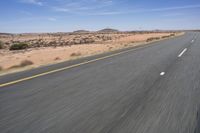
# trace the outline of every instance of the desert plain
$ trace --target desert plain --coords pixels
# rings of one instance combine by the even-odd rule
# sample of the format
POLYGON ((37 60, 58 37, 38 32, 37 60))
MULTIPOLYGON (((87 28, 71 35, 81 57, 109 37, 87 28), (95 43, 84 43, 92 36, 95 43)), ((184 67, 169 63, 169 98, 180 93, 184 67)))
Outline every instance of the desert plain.
POLYGON ((122 32, 115 30, 109 29, 105 29, 97 32, 81 31, 77 31, 69 33, 35 33, 13 34, 9 34, 1 33, 0 36, 1 47, 0 52, 0 74, 6 74, 12 72, 21 71, 27 69, 29 69, 60 62, 72 60, 80 58, 94 55, 112 51, 116 50, 130 47, 134 47, 142 45, 147 45, 152 42, 161 40, 166 39, 184 34, 183 32, 167 31, 159 31, 127 32, 122 32), (19 44, 21 43, 27 44, 26 48, 18 50, 11 50, 10 47, 15 44, 19 44))

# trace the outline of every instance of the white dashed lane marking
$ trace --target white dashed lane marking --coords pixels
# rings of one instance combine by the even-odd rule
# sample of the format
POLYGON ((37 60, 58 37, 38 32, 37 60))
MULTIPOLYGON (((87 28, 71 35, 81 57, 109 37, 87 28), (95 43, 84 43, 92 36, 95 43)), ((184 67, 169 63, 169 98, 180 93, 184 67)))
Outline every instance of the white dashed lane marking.
POLYGON ((180 57, 187 51, 187 48, 186 48, 177 56, 180 57))
POLYGON ((160 76, 164 76, 165 74, 165 72, 161 72, 160 75, 160 76))

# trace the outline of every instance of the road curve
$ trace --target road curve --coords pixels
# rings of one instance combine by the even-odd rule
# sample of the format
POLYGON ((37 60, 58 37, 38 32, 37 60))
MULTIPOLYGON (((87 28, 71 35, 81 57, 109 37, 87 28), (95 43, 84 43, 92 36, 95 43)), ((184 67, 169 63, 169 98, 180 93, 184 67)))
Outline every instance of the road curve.
MULTIPOLYGON (((11 85, 0 87, 0 133, 200 133, 200 127, 199 108, 200 100, 200 32, 189 32, 182 36, 154 43, 147 47, 134 50, 104 59, 82 65, 65 70, 52 73, 11 85)), ((0 77, 0 84, 6 83, 48 71, 72 65, 79 62, 98 57, 96 56, 71 62, 67 62, 9 75, 0 77)))

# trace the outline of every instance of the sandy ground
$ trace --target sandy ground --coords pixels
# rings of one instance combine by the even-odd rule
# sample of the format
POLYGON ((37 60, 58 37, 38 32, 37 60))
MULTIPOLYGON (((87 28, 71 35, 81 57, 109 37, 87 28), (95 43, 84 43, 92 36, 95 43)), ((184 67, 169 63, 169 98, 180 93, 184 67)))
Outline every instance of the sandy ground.
MULTIPOLYGON (((12 67, 20 64, 22 61, 27 60, 33 62, 33 65, 31 65, 25 68, 33 68, 38 67, 44 65, 51 64, 64 61, 75 59, 101 53, 106 52, 112 51, 118 49, 135 46, 142 45, 145 43, 148 38, 153 37, 160 37, 168 35, 170 35, 170 33, 152 33, 150 34, 142 34, 134 35, 114 40, 109 42, 98 44, 90 44, 74 45, 70 46, 60 47, 52 48, 54 47, 38 48, 34 48, 26 50, 18 51, 16 51, 0 50, 0 61, 1 73, 4 73, 9 71, 13 71, 12 67)), ((24 68, 17 68, 17 70, 24 70, 24 68)), ((180 35, 182 34, 177 34, 180 35)))

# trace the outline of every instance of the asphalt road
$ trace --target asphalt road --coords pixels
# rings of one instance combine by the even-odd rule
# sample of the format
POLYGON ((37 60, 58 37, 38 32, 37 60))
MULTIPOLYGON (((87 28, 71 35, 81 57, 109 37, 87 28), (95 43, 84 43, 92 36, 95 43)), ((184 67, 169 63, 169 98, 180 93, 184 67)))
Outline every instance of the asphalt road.
MULTIPOLYGON (((155 43, 144 48, 140 48, 125 53, 72 68, 14 84, 2 87, 0 87, 0 133, 199 133, 200 119, 199 120, 200 102, 200 33, 196 32, 188 32, 183 36, 155 43)), ((48 70, 60 68, 71 64, 80 62, 88 59, 83 59, 78 61, 64 63, 0 77, 0 84, 8 82, 43 72, 48 70)), ((98 57, 89 57, 93 59, 98 57)))

